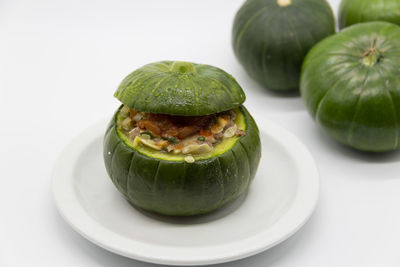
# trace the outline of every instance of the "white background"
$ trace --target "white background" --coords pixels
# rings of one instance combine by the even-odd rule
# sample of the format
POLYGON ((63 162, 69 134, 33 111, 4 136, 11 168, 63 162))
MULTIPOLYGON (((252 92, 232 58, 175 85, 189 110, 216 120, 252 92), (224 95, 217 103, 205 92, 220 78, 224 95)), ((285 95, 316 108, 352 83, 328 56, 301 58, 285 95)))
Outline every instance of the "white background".
MULTIPOLYGON (((293 266, 400 266, 400 152, 385 154, 364 154, 346 148, 329 139, 316 127, 306 111, 298 94, 281 95, 264 90, 248 77, 235 58, 231 49, 230 38, 233 17, 243 0, 126 0, 104 1, 93 0, 13 1, 1 0, 0 5, 0 116, 1 120, 0 151, 0 266, 110 266, 117 267, 138 266, 149 267, 154 265, 138 262, 113 254, 94 245, 77 234, 62 220, 54 206, 50 190, 52 165, 63 148, 75 135, 99 120, 110 117, 119 104, 113 94, 122 78, 133 70, 147 63, 167 59, 191 61, 219 66, 234 75, 247 93, 246 105, 255 118, 268 117, 296 134, 313 153, 321 174, 321 198, 315 214, 302 230, 282 244, 266 252, 248 259, 220 266, 270 266, 274 267, 293 266)), ((331 3, 336 12, 339 0, 332 0, 331 3)))

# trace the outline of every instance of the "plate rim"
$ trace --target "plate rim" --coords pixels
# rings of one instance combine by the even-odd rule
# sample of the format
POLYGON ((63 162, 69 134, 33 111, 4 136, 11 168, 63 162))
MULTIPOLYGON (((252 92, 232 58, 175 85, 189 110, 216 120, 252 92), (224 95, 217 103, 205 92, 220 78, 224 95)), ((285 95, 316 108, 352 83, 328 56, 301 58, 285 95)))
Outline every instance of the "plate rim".
POLYGON ((294 234, 308 221, 316 207, 319 196, 319 172, 315 162, 310 152, 306 147, 294 134, 270 120, 264 118, 257 123, 261 132, 266 133, 282 146, 293 159, 299 171, 297 188, 296 193, 288 210, 273 224, 266 229, 250 237, 226 244, 203 247, 196 247, 196 254, 190 249, 185 249, 181 247, 166 247, 162 245, 150 244, 124 237, 106 228, 94 220, 79 203, 72 184, 73 170, 77 159, 83 147, 95 139, 106 128, 107 122, 103 120, 89 127, 74 138, 63 150, 56 161, 52 173, 52 193, 57 209, 65 221, 78 233, 95 244, 114 253, 130 258, 150 263, 174 265, 200 265, 224 263, 248 257, 262 252, 282 242, 294 234), (224 255, 203 256, 211 249, 215 250, 225 250, 224 255), (178 254, 185 257, 176 258, 178 254), (155 249, 162 254, 154 253, 155 249), (72 167, 70 159, 74 163, 72 167))

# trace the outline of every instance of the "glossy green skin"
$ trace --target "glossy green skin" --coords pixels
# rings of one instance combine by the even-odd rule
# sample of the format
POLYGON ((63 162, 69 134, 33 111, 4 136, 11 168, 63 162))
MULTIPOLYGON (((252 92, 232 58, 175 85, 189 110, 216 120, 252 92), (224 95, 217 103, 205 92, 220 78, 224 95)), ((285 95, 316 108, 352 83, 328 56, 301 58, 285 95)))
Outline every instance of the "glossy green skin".
POLYGON ((188 163, 184 161, 171 161, 152 158, 144 155, 126 145, 118 135, 115 114, 108 127, 104 139, 104 160, 107 171, 114 184, 130 203, 146 210, 168 215, 184 216, 201 214, 212 211, 234 200, 246 191, 254 177, 260 160, 261 147, 258 128, 252 117, 242 105, 240 109, 245 116, 246 128, 246 135, 240 138, 231 149, 220 155, 211 158, 188 163))
POLYGON ((339 10, 339 25, 340 29, 344 28, 351 25, 362 22, 381 21, 385 21, 393 23, 400 25, 400 0, 342 0, 339 10))
POLYGON ((282 7, 277 4, 277 0, 247 0, 235 15, 232 34, 232 44, 236 56, 249 75, 266 88, 276 90, 285 90, 298 89, 301 66, 306 54, 312 46, 325 37, 335 33, 335 20, 329 4, 324 0, 292 0, 292 5, 282 7))
POLYGON ((140 111, 173 115, 196 116, 212 114, 238 107, 245 101, 245 95, 241 87, 231 75, 220 69, 209 65, 175 61, 162 61, 148 64, 134 71, 125 78, 120 85, 115 95, 122 103, 135 110, 140 111))
POLYGON ((391 23, 381 22, 372 22, 353 25, 337 34, 322 41, 309 52, 303 64, 300 88, 302 97, 311 115, 322 129, 332 137, 344 144, 360 150, 377 152, 393 150, 399 148, 400 124, 400 27, 391 23), (362 62, 366 57, 361 55, 372 46, 370 45, 376 40, 376 48, 382 52, 382 57, 375 63, 370 66, 362 62))

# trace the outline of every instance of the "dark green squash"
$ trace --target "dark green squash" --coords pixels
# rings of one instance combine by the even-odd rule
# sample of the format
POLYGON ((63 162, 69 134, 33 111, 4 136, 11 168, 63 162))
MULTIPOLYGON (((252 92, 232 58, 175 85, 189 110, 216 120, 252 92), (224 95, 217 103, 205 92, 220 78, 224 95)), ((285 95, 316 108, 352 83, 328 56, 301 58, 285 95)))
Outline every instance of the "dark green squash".
POLYGON ((302 69, 300 90, 302 97, 311 115, 322 129, 332 137, 342 143, 360 150, 377 152, 394 150, 400 147, 400 27, 394 24, 383 22, 371 22, 353 25, 324 40, 311 49, 304 62, 302 69))
POLYGON ((162 112, 168 114, 170 109, 172 114, 186 115, 215 113, 230 109, 234 109, 237 114, 237 123, 245 132, 246 136, 231 138, 217 145, 211 154, 194 156, 196 162, 190 163, 186 162, 183 157, 164 152, 156 152, 149 148, 133 147, 120 131, 117 123, 121 107, 117 110, 108 127, 104 139, 104 158, 106 169, 113 183, 129 202, 136 206, 146 210, 168 215, 184 216, 201 214, 215 210, 234 200, 246 191, 254 177, 260 160, 261 147, 258 128, 252 117, 241 104, 244 100, 244 95, 242 90, 232 77, 221 70, 210 66, 193 64, 185 62, 160 62, 147 65, 133 73, 138 73, 137 78, 132 78, 132 74, 123 81, 116 94, 125 105, 129 104, 137 110, 149 112, 159 112, 162 106, 162 112), (166 63, 171 67, 169 71, 153 71, 153 66, 160 66, 166 63), (161 106, 140 103, 146 99, 154 99, 159 102, 161 106), (209 94, 213 95, 213 99, 208 102, 201 101, 209 94), (225 101, 226 95, 230 95, 231 101, 230 105, 225 101), (153 85, 164 85, 161 90, 153 85), (145 97, 134 99, 142 93, 145 97), (175 66, 184 66, 184 70, 175 66), (223 98, 222 104, 217 102, 223 98), (169 103, 168 107, 162 102, 169 103), (193 73, 192 67, 197 69, 193 73), (186 69, 191 72, 185 74, 186 69), (189 103, 187 107, 183 103, 189 103), (205 103, 211 104, 205 107, 205 103), (169 84, 163 83, 168 80, 169 84))
POLYGON ((268 89, 283 90, 298 89, 301 65, 306 54, 312 46, 325 37, 335 33, 335 20, 329 4, 324 0, 247 0, 235 15, 232 34, 232 43, 235 55, 251 77, 268 89))
POLYGON ((162 61, 145 65, 128 75, 122 82, 115 95, 122 103, 135 110, 146 112, 159 113, 173 115, 196 116, 211 114, 238 107, 245 101, 245 95, 241 87, 231 75, 220 69, 209 65, 178 61, 162 61))
POLYGON ((342 0, 340 5, 339 12, 339 26, 341 29, 354 24, 363 22, 380 21, 384 21, 394 23, 400 25, 400 0, 342 0))

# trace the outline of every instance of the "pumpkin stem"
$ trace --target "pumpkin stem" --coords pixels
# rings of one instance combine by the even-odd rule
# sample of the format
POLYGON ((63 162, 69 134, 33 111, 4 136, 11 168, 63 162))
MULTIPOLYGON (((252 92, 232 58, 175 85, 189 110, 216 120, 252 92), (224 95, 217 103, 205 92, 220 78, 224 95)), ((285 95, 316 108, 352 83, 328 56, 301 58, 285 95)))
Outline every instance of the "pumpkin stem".
POLYGON ((362 59, 362 63, 367 66, 372 66, 379 62, 383 57, 383 53, 376 47, 377 38, 378 37, 374 36, 371 42, 371 46, 365 52, 361 54, 362 59))
POLYGON ((171 66, 171 71, 173 72, 177 72, 189 74, 192 73, 196 73, 196 70, 192 63, 183 61, 175 61, 171 66))
POLYGON ((282 7, 288 6, 292 4, 292 1, 290 0, 277 0, 277 4, 282 7))

